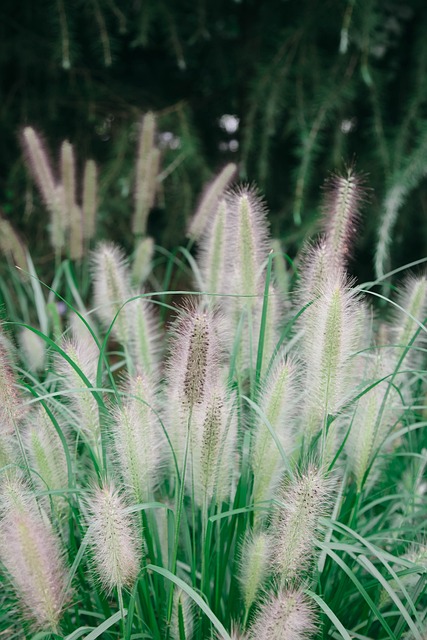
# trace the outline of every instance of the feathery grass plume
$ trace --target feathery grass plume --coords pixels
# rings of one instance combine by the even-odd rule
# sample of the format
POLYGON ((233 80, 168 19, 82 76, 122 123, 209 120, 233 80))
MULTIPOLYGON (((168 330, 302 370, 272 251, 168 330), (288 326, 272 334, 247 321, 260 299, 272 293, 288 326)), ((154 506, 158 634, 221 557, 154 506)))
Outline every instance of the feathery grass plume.
POLYGON ((240 553, 240 559, 239 576, 243 598, 246 610, 249 610, 255 600, 263 582, 267 574, 268 566, 268 544, 269 540, 267 534, 263 532, 253 534, 247 534, 242 546, 240 553))
MULTIPOLYGON (((406 349, 408 349, 403 361, 400 365, 401 369, 415 368, 421 366, 425 358, 425 354, 416 348, 426 345, 426 329, 421 328, 419 324, 424 324, 427 317, 427 279, 426 274, 418 277, 409 277, 404 284, 398 298, 397 303, 402 307, 394 312, 394 317, 390 327, 392 339, 392 356, 395 367, 406 349), (412 345, 409 344, 413 340, 412 345)), ((397 384, 402 380, 399 376, 397 384)))
POLYGON ((307 640, 315 634, 318 629, 312 605, 302 590, 286 589, 273 596, 267 595, 250 629, 249 640, 307 640))
POLYGON ((353 168, 348 168, 346 176, 334 175, 326 184, 323 208, 325 219, 325 240, 328 259, 328 267, 332 270, 345 267, 351 251, 351 246, 359 216, 360 205, 363 199, 362 184, 362 177, 355 174, 353 168))
POLYGON ((72 209, 71 208, 69 219, 69 255, 72 260, 80 261, 84 257, 83 221, 82 210, 76 203, 72 209))
POLYGON ((24 328, 18 334, 18 339, 21 353, 29 370, 39 372, 43 371, 45 364, 46 349, 44 340, 38 335, 32 331, 24 328))
MULTIPOLYGON (((25 446, 33 469, 37 472, 33 478, 36 485, 41 491, 50 490, 65 490, 68 486, 67 463, 62 442, 44 407, 40 406, 37 410, 29 414, 26 421, 25 440, 25 446)), ((66 502, 62 496, 53 496, 53 502, 62 512, 66 506, 66 502)))
POLYGON ((33 497, 29 495, 24 485, 16 480, 8 480, 3 488, 1 525, 0 530, 0 558, 9 575, 22 607, 36 624, 41 627, 47 627, 57 633, 63 608, 70 598, 70 592, 66 591, 67 573, 59 540, 45 514, 41 514, 33 497))
POLYGON ((76 204, 76 190, 75 167, 75 162, 73 146, 65 139, 61 145, 60 154, 61 182, 64 192, 64 213, 69 225, 73 214, 73 210, 76 204))
POLYGON ((92 530, 91 543, 94 568, 106 592, 111 592, 115 587, 119 590, 126 586, 131 587, 138 575, 141 555, 138 529, 130 513, 126 512, 126 505, 122 497, 112 485, 105 485, 94 490, 88 499, 90 518, 89 522, 92 530))
POLYGON ((120 307, 131 297, 130 286, 130 275, 127 261, 122 249, 112 243, 104 242, 98 245, 92 256, 94 287, 94 298, 96 309, 96 313, 107 329, 118 312, 118 315, 113 326, 112 333, 122 345, 128 344, 131 333, 125 309, 120 307))
POLYGON ((292 480, 286 480, 279 491, 277 499, 279 503, 276 507, 270 535, 272 544, 270 561, 272 568, 282 583, 300 582, 311 567, 314 551, 316 534, 319 528, 319 518, 327 514, 332 491, 332 484, 319 469, 310 464, 304 472, 292 480))
MULTIPOLYGON (((12 226, 9 221, 0 216, 0 249, 9 261, 24 271, 28 271, 28 265, 25 251, 25 247, 12 226)), ((19 272, 21 276, 25 275, 19 272)))
MULTIPOLYGON (((230 212, 230 232, 234 237, 234 245, 230 258, 234 263, 232 292, 245 296, 257 296, 259 292, 260 277, 268 255, 268 230, 265 205, 254 190, 248 187, 243 187, 227 195, 227 201, 230 212)), ((255 299, 250 297, 247 301, 243 300, 242 305, 248 307, 253 307, 255 299)))
POLYGON ((304 434, 308 440, 321 428, 325 425, 328 415, 336 415, 346 398, 351 379, 350 358, 357 348, 360 332, 360 314, 357 313, 360 303, 355 293, 350 287, 343 274, 337 272, 335 276, 331 276, 321 285, 316 299, 301 317, 301 325, 304 331, 302 347, 306 369, 304 385, 307 398, 303 415, 303 426, 304 434))
POLYGON ((158 321, 152 302, 145 298, 138 298, 128 303, 124 309, 127 324, 131 329, 129 332, 129 341, 127 345, 133 362, 137 368, 139 368, 148 376, 154 376, 157 372, 158 368, 159 354, 161 347, 161 337, 158 328, 158 321))
POLYGON ((186 592, 181 589, 175 589, 173 599, 173 609, 169 637, 173 640, 181 640, 181 638, 185 637, 186 640, 190 640, 193 636, 194 622, 194 601, 190 598, 186 592), (185 634, 183 637, 181 629, 185 634))
POLYGON ((0 486, 2 483, 4 478, 12 477, 20 474, 18 467, 13 465, 18 465, 20 461, 18 454, 19 448, 17 445, 16 438, 12 435, 0 433, 0 486), (4 468, 10 465, 12 466, 7 470, 4 468))
POLYGON ((146 376, 139 374, 133 377, 129 378, 123 390, 127 393, 123 400, 122 405, 116 408, 112 428, 114 447, 117 454, 116 466, 125 483, 127 492, 135 503, 141 503, 152 498, 155 486, 159 478, 163 454, 164 439, 155 410, 156 406, 155 392, 152 384, 146 376))
POLYGON ((96 216, 98 203, 97 200, 97 182, 98 172, 96 163, 92 160, 87 160, 84 169, 83 183, 82 206, 83 230, 83 236, 86 241, 90 241, 94 237, 96 229, 96 216))
MULTIPOLYGON (((9 350, 4 342, 0 339, 0 431, 5 434, 10 434, 14 432, 25 415, 25 409, 22 397, 16 386, 15 374, 13 368, 13 361, 9 350)), ((2 335, 0 327, 0 336, 2 335)))
MULTIPOLYGON (((389 395, 387 406, 383 408, 384 395, 388 386, 387 379, 372 388, 358 400, 351 419, 351 428, 345 446, 348 461, 355 478, 358 491, 362 488, 367 470, 372 462, 372 458, 387 432, 392 426, 396 417, 393 401, 395 394, 389 395)), ((377 380, 392 372, 383 349, 380 353, 373 355, 366 368, 366 376, 363 382, 365 388, 377 380)))
POLYGON ((225 190, 232 180, 237 170, 237 166, 233 163, 228 163, 222 170, 214 180, 209 184, 205 190, 195 213, 190 222, 187 234, 192 240, 198 241, 205 231, 212 215, 214 214, 223 195, 225 190))
MULTIPOLYGON (((74 368, 63 358, 59 356, 56 359, 56 369, 62 377, 62 383, 65 390, 69 392, 69 401, 76 419, 74 427, 82 432, 91 445, 96 447, 99 443, 100 431, 98 405, 93 395, 74 368)), ((91 383, 95 385, 99 354, 96 345, 91 337, 77 337, 70 339, 64 339, 62 346, 64 351, 83 373, 91 383)))
POLYGON ((50 233, 52 246, 58 252, 62 251, 65 241, 65 237, 66 221, 64 217, 65 204, 64 203, 64 191, 61 185, 57 184, 52 171, 39 134, 31 127, 25 127, 22 133, 22 140, 28 163, 37 186, 48 210, 51 216, 51 228, 50 233))
POLYGON ((222 347, 219 335, 219 318, 210 310, 205 311, 196 307, 191 307, 181 311, 171 330, 170 349, 170 354, 167 366, 167 399, 166 404, 168 432, 175 454, 178 458, 184 453, 190 418, 192 422, 197 422, 200 428, 203 419, 204 411, 204 402, 219 378, 219 362, 222 347))
MULTIPOLYGON (((226 288, 227 266, 226 261, 227 257, 226 252, 227 240, 227 203, 225 199, 221 199, 217 207, 216 213, 211 220, 207 223, 206 230, 200 235, 200 248, 198 254, 198 261, 200 266, 204 288, 208 293, 222 293, 226 288)), ((218 301, 215 297, 209 300, 214 306, 218 301)))
MULTIPOLYGON (((233 479, 233 459, 235 452, 237 430, 236 409, 236 398, 230 395, 224 384, 219 381, 209 391, 203 407, 194 416, 193 429, 191 435, 191 459, 192 475, 194 482, 194 502, 200 506, 208 505, 214 496, 218 504, 229 498, 233 479)), ((186 478, 190 482, 190 473, 186 478)))
POLYGON ((136 236, 145 235, 149 211, 153 207, 157 186, 156 181, 158 172, 160 157, 160 152, 155 146, 155 138, 156 122, 154 113, 149 112, 142 118, 136 167, 135 190, 135 208, 132 227, 133 232, 136 236))
MULTIPOLYGON (((259 407, 273 429, 286 454, 290 453, 294 446, 293 437, 291 426, 298 392, 297 367, 292 360, 282 357, 277 363, 271 373, 264 381, 258 401, 259 407)), ((280 479, 283 469, 283 462, 279 451, 269 429, 261 417, 257 417, 254 432, 254 437, 252 453, 252 465, 254 476, 254 482, 253 495, 255 504, 270 499, 280 479)))
POLYGON ((154 252, 154 241, 152 237, 147 236, 138 243, 134 256, 132 268, 132 283, 137 286, 141 286, 145 281, 151 272, 152 266, 152 260, 154 252))

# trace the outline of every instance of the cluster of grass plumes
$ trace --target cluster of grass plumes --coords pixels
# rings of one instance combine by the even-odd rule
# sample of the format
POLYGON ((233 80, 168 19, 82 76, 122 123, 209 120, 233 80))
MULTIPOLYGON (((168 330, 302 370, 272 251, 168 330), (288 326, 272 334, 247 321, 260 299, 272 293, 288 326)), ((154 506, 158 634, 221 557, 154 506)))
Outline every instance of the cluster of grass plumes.
MULTIPOLYGON (((206 192, 189 231, 189 245, 170 257, 170 270, 191 267, 197 289, 176 307, 170 287, 155 289, 156 275, 144 257, 144 290, 138 273, 143 252, 154 250, 147 237, 140 237, 132 262, 118 246, 103 242, 91 255, 92 297, 86 307, 69 272, 61 316, 33 275, 35 301, 44 331, 16 322, 5 322, 0 333, 0 568, 4 594, 1 598, 0 631, 6 638, 108 638, 289 640, 423 638, 426 630, 425 469, 427 464, 424 410, 424 342, 427 307, 427 278, 413 274, 389 302, 390 313, 381 315, 370 307, 369 292, 384 299, 371 285, 358 288, 345 272, 363 193, 360 180, 352 171, 333 180, 328 188, 323 235, 300 256, 297 278, 288 272, 269 234, 266 210, 255 190, 246 187, 224 190, 235 168, 230 166, 206 192), (26 333, 38 339, 33 349, 26 333), (13 325, 20 338, 14 346, 13 325), (32 353, 40 364, 30 367, 32 353)), ((137 190, 136 228, 144 233, 148 196, 137 190)), ((146 122, 142 147, 149 145, 153 164, 151 121, 146 122)), ((141 160, 139 170, 145 180, 150 170, 141 160)))

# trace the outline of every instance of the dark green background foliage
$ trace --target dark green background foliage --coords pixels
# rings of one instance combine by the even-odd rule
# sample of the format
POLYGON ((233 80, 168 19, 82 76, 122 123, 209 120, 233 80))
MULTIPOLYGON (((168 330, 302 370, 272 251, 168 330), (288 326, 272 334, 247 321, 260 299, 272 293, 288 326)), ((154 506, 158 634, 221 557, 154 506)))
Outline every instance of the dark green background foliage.
POLYGON ((80 170, 85 159, 92 156, 101 164, 101 234, 131 247, 132 180, 138 123, 141 113, 151 108, 158 114, 159 132, 172 132, 176 138, 161 138, 164 149, 162 169, 171 170, 163 181, 156 211, 151 216, 149 231, 166 247, 176 246, 184 236, 185 225, 204 182, 228 160, 237 160, 242 178, 259 185, 270 207, 273 235, 283 238, 285 247, 293 255, 304 237, 314 232, 319 210, 319 188, 329 173, 355 160, 357 169, 366 173, 370 193, 357 255, 359 262, 351 270, 368 277, 372 274, 372 257, 383 201, 390 187, 404 181, 408 190, 394 230, 392 264, 396 266, 424 256, 427 248, 427 188, 422 179, 427 155, 427 12, 424 0, 287 0, 125 0, 2 0, 0 11, 0 79, 1 93, 0 206, 30 243, 35 256, 48 258, 50 250, 45 241, 47 216, 23 164, 17 134, 26 123, 42 132, 53 157, 57 157, 60 142, 67 137, 77 148, 80 170), (219 125, 222 114, 236 114, 240 120, 238 132, 229 134, 219 125), (238 140, 238 151, 229 148, 230 140, 238 140))

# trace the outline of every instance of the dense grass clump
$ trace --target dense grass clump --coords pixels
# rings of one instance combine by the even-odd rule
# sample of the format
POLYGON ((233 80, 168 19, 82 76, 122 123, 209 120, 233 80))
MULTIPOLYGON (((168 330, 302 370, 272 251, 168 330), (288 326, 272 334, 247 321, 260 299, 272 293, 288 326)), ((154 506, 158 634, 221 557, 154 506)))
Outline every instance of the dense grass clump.
MULTIPOLYGON (((351 169, 328 185, 323 235, 303 251, 290 272, 269 234, 266 209, 256 192, 245 186, 225 190, 236 168, 230 165, 208 189, 189 229, 189 245, 169 255, 145 236, 148 194, 137 188, 134 224, 137 234, 134 254, 128 257, 118 245, 101 241, 88 255, 88 238, 73 232, 83 258, 63 262, 61 251, 70 237, 70 226, 61 226, 61 214, 78 206, 70 195, 72 149, 63 147, 63 170, 68 186, 51 182, 48 165, 38 164, 34 175, 58 226, 52 228, 58 270, 51 288, 40 283, 28 253, 27 271, 12 279, 0 336, 0 554, 1 568, 0 633, 6 638, 103 638, 299 640, 424 638, 426 632, 425 467, 427 462, 424 412, 427 281, 424 273, 412 275, 391 298, 375 289, 380 281, 357 286, 346 271, 363 195, 361 181, 351 169), (174 281, 194 281, 194 291, 175 290, 174 281), (388 308, 371 307, 374 298, 387 302, 388 308)), ((149 180, 151 162, 155 165, 149 119, 143 132, 151 160, 138 159, 143 187, 149 180)), ((31 130, 24 130, 32 159, 44 156, 31 130)), ((96 197, 87 193, 84 208, 92 211, 96 197)), ((86 191, 97 170, 87 166, 86 191)))

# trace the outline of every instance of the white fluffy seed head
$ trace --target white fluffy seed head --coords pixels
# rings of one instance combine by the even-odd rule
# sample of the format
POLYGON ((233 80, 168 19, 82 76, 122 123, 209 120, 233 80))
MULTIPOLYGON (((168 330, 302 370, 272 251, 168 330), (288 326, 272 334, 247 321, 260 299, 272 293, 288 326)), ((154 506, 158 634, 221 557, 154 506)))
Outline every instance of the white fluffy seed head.
POLYGON ((191 239, 198 241, 205 232, 209 224, 210 218, 214 215, 219 202, 223 195, 225 190, 232 180, 238 167, 233 163, 228 163, 222 170, 214 180, 208 185, 203 194, 197 209, 190 223, 187 234, 191 239))
POLYGON ((316 534, 318 530, 320 517, 325 515, 328 511, 331 498, 332 486, 321 471, 311 464, 300 476, 285 482, 278 494, 278 500, 280 504, 276 507, 272 529, 271 564, 275 574, 285 583, 301 581, 310 568, 313 556, 316 534))
POLYGON ((30 330, 23 328, 18 335, 18 339, 21 353, 26 365, 30 371, 42 372, 44 368, 46 352, 45 341, 37 334, 30 330))
MULTIPOLYGON (((93 394, 85 384, 81 377, 68 361, 58 355, 56 359, 56 369, 62 377, 63 388, 68 392, 68 399, 76 417, 75 427, 82 432, 92 445, 97 445, 100 434, 98 406, 93 394)), ((62 347, 64 351, 94 387, 96 384, 97 370, 99 353, 91 335, 63 340, 62 347)))
POLYGON ((3 488, 1 525, 0 530, 0 558, 9 575, 22 607, 37 625, 58 632, 59 623, 64 606, 70 598, 70 592, 66 590, 67 573, 59 540, 46 516, 41 514, 34 500, 23 484, 15 480, 11 481, 7 480, 3 488))
POLYGON ((326 185, 325 192, 325 199, 323 207, 325 219, 325 238, 329 269, 344 268, 347 262, 351 252, 353 238, 356 232, 360 206, 363 199, 362 180, 361 176, 357 175, 351 167, 344 176, 336 175, 331 178, 326 185))
POLYGON ((141 552, 141 542, 138 538, 138 530, 132 517, 126 510, 126 505, 122 497, 111 484, 94 490, 88 500, 90 514, 91 542, 94 568, 105 590, 110 593, 114 588, 120 589, 126 586, 131 587, 135 580, 139 571, 141 552))
POLYGON ((113 326, 112 333, 122 345, 127 344, 130 338, 131 330, 128 323, 125 308, 121 306, 131 297, 130 284, 130 273, 124 253, 120 248, 112 243, 103 242, 98 245, 92 256, 92 261, 94 284, 94 299, 97 315, 107 329, 118 313, 113 326))
MULTIPOLYGON (((200 238, 200 246, 198 257, 205 292, 217 294, 226 292, 227 287, 227 273, 228 269, 227 258, 227 244, 230 240, 227 236, 228 227, 227 226, 228 206, 226 201, 223 197, 219 202, 214 215, 208 223, 204 232, 200 238)), ((218 303, 218 299, 212 298, 212 304, 218 303)))
MULTIPOLYGON (((25 435, 25 446, 32 468, 38 473, 34 475, 34 482, 41 491, 50 490, 65 490, 68 486, 67 464, 63 446, 60 438, 51 420, 43 406, 41 406, 27 417, 25 435)), ((53 501, 59 510, 64 510, 68 504, 62 496, 53 496, 53 501)))
MULTIPOLYGON (((149 299, 141 297, 127 303, 123 311, 127 326, 129 327, 129 339, 127 346, 135 368, 142 371, 147 376, 152 376, 157 373, 159 365, 159 354, 161 350, 161 335, 159 329, 159 322, 156 314, 155 305, 149 299)), ((140 295, 135 292, 134 296, 140 295)))
POLYGON ((152 260, 154 252, 154 242, 153 238, 147 236, 140 241, 137 246, 135 251, 132 268, 132 281, 135 286, 141 286, 150 274, 152 267, 152 260))
POLYGON ((349 387, 352 380, 352 370, 349 366, 350 359, 356 350, 359 342, 361 315, 357 313, 359 303, 354 291, 349 287, 349 283, 338 272, 335 277, 329 278, 318 291, 317 297, 301 317, 301 326, 304 332, 302 346, 302 354, 305 362, 306 374, 304 383, 307 398, 303 418, 303 428, 306 438, 310 439, 316 432, 324 426, 328 415, 336 415, 347 398, 349 387))
MULTIPOLYGON (((28 271, 28 266, 26 254, 26 248, 24 244, 9 221, 0 216, 0 250, 11 263, 24 271, 28 271)), ((21 277, 25 277, 23 273, 19 272, 21 277)))
POLYGON ((313 636, 317 630, 316 617, 312 605, 302 590, 286 589, 275 596, 270 595, 266 597, 250 629, 249 640, 307 640, 313 636))
POLYGON ((266 210, 264 204, 255 191, 247 187, 243 187, 238 190, 227 194, 227 203, 230 211, 229 220, 229 232, 233 241, 230 258, 233 265, 231 287, 231 292, 250 297, 242 300, 242 306, 251 307, 260 291, 260 283, 262 272, 266 262, 269 248, 268 243, 268 228, 266 216, 266 210))
MULTIPOLYGON (((25 415, 26 411, 22 397, 16 386, 16 382, 13 362, 10 350, 8 349, 6 340, 0 340, 0 429, 3 434, 8 435, 12 434, 18 427, 25 415)), ((0 327, 0 339, 3 335, 0 327)))
MULTIPOLYGON (((300 391, 297 374, 297 365, 290 359, 282 356, 277 362, 270 374, 265 380, 260 392, 258 403, 262 413, 275 433, 286 454, 289 455, 294 446, 294 438, 291 427, 295 411, 296 402, 300 391)), ((276 443, 262 417, 257 417, 254 430, 254 442, 252 452, 252 466, 254 474, 254 504, 270 499, 280 479, 283 469, 283 461, 276 443)))
POLYGON ((248 611, 255 600, 267 574, 268 566, 268 546, 269 540, 267 534, 263 532, 258 532, 260 533, 247 535, 243 543, 240 554, 240 559, 239 576, 245 607, 248 611))
POLYGON ((141 374, 128 379, 123 390, 126 394, 123 399, 122 405, 115 410, 112 426, 114 448, 117 455, 116 466, 119 473, 122 477, 128 494, 134 503, 141 503, 151 499, 161 471, 162 461, 165 455, 164 450, 165 446, 163 433, 159 424, 159 420, 156 414, 156 399, 154 389, 150 380, 141 374))

